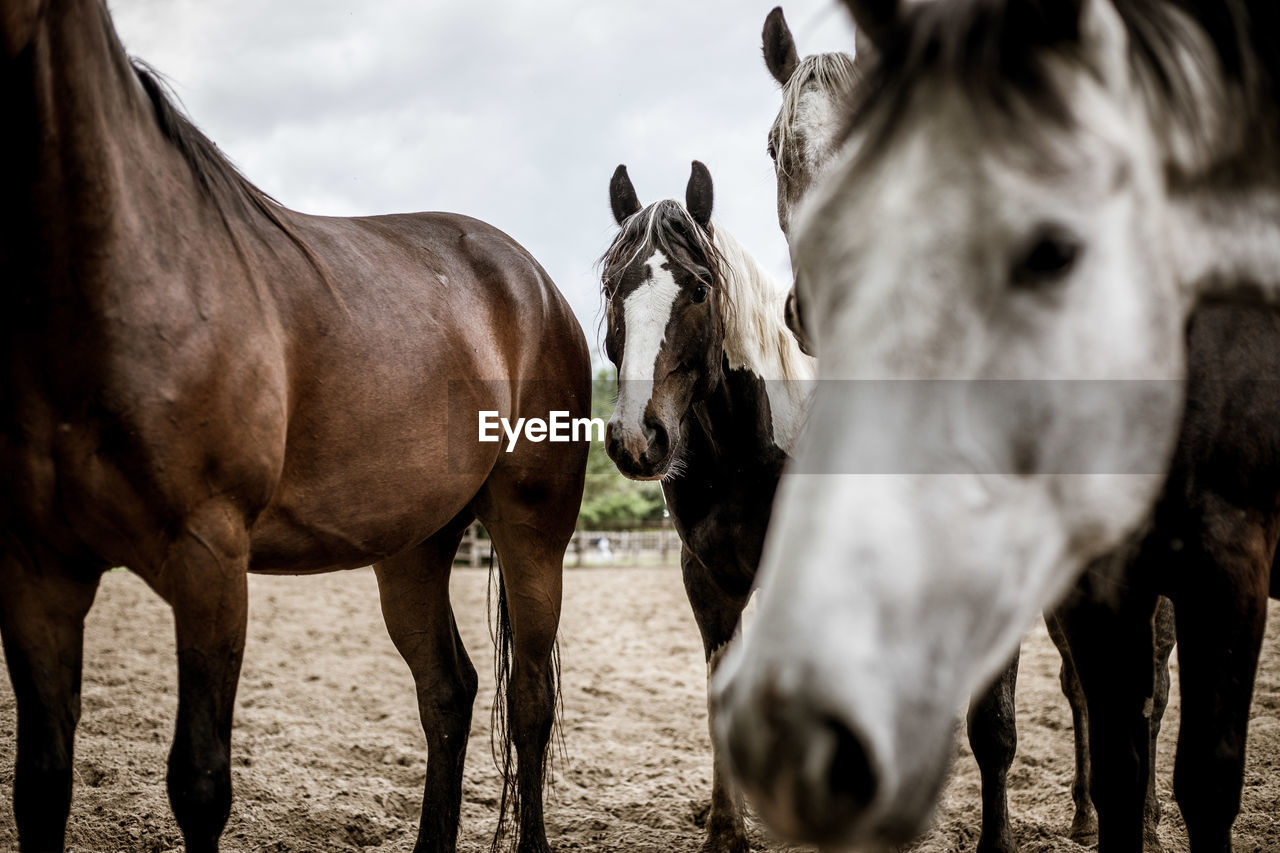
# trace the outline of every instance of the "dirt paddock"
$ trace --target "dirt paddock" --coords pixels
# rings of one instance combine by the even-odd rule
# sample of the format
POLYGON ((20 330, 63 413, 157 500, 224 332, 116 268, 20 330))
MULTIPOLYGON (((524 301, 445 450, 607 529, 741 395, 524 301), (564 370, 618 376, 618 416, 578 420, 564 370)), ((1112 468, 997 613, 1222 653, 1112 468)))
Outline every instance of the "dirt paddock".
MULTIPOLYGON (((417 718, 412 680, 382 627, 374 578, 369 570, 308 578, 253 577, 248 649, 238 699, 233 748, 235 801, 222 848, 228 851, 406 851, 412 848, 425 769, 425 743, 417 718)), ((548 835, 558 851, 697 851, 710 783, 702 653, 677 569, 584 569, 567 573, 562 637, 565 746, 548 807, 548 835)), ((162 851, 180 848, 180 835, 167 806, 163 777, 175 713, 175 664, 170 613, 135 576, 120 570, 106 576, 88 625, 83 697, 68 848, 75 851, 162 851)), ((1057 688, 1057 654, 1040 626, 1025 645, 1018 694, 1019 752, 1011 774, 1010 805, 1017 839, 1026 853, 1072 853, 1083 849, 1063 837, 1070 820, 1071 733, 1068 706, 1057 688)), ((462 569, 454 575, 453 594, 460 628, 482 677, 467 764, 459 849, 484 851, 493 829, 499 784, 488 751, 492 653, 485 618, 486 572, 462 569)), ((1280 852, 1276 807, 1280 776, 1280 635, 1274 609, 1252 712, 1247 779, 1235 850, 1280 852)), ((977 772, 962 736, 957 738, 954 778, 946 790, 935 830, 914 849, 931 853, 972 850, 976 843, 979 808, 977 772)), ((15 716, 12 691, 6 678, 0 689, 0 849, 17 848, 10 804, 15 716)), ((1167 851, 1186 851, 1186 836, 1170 791, 1178 704, 1175 690, 1161 742, 1159 788, 1165 812, 1160 835, 1167 851)), ((794 850, 771 839, 756 825, 752 839, 757 850, 794 850)))

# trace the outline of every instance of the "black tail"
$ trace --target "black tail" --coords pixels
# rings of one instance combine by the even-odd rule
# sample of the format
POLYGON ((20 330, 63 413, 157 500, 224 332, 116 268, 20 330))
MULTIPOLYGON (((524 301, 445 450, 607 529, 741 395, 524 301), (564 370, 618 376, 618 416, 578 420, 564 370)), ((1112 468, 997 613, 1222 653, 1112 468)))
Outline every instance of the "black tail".
MULTIPOLYGON (((494 763, 502 778, 502 787, 497 824, 490 847, 491 853, 500 853, 509 820, 516 826, 508 849, 517 849, 519 842, 521 799, 518 781, 517 757, 509 720, 508 696, 513 662, 513 635, 505 590, 505 583, 492 544, 490 552, 489 583, 486 606, 495 650, 494 669, 496 694, 491 717, 490 747, 494 763)), ((559 644, 557 640, 553 649, 548 686, 554 696, 555 708, 553 727, 546 754, 542 756, 539 771, 544 777, 544 791, 550 793, 553 787, 552 758, 557 745, 562 756, 564 752, 559 644)))

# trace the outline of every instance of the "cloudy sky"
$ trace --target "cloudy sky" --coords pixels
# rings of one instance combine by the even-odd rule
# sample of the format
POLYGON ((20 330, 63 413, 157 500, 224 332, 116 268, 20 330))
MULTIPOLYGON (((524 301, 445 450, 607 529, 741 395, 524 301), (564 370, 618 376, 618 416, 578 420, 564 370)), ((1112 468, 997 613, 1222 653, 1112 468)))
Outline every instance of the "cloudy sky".
MULTIPOLYGON (((626 162, 642 202, 683 195, 691 159, 706 161, 715 182, 717 218, 782 279, 788 272, 786 247, 776 222, 773 176, 765 136, 780 103, 779 92, 761 60, 760 29, 775 0, 544 0, 219 0, 108 0, 126 48, 167 75, 196 123, 258 184, 290 207, 316 214, 357 215, 422 210, 456 210, 488 221, 508 232, 538 257, 568 297, 595 347, 600 301, 594 263, 615 233, 606 190, 614 167, 626 162)), ((852 48, 853 30, 835 0, 789 0, 784 8, 801 53, 852 48)))

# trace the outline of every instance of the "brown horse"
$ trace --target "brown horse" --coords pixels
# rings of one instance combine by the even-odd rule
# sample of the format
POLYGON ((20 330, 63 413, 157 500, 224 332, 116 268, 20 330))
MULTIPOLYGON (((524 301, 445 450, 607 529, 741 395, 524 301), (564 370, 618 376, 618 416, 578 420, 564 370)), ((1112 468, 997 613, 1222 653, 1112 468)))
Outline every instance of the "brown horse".
POLYGON ((506 234, 471 218, 437 213, 345 219, 310 217, 285 209, 247 182, 172 105, 153 75, 127 58, 101 0, 8 0, 0 9, 0 97, 8 129, 0 138, 0 327, 0 464, 7 484, 0 493, 0 627, 19 712, 14 810, 23 851, 61 850, 70 803, 73 738, 78 718, 83 622, 105 568, 128 565, 174 608, 178 651, 180 709, 167 773, 170 802, 190 851, 215 851, 232 802, 229 763, 232 711, 245 637, 247 570, 303 574, 375 564, 388 631, 414 674, 429 756, 417 851, 454 849, 476 674, 457 632, 447 590, 452 558, 464 530, 475 517, 485 522, 500 556, 510 657, 507 763, 516 749, 516 779, 502 800, 517 810, 520 851, 547 850, 542 811, 544 760, 555 708, 554 646, 560 609, 562 556, 573 528, 584 479, 585 444, 521 444, 512 452, 477 441, 477 410, 490 409, 507 418, 588 413, 589 359, 583 333, 545 270, 506 234))

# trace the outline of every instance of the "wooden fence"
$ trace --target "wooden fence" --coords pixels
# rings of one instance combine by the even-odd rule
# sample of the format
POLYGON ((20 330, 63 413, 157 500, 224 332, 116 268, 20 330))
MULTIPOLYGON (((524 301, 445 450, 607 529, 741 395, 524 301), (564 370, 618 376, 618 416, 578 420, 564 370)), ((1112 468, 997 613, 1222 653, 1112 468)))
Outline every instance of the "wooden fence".
MULTIPOLYGON (((565 554, 565 567, 643 566, 678 565, 681 545, 677 532, 669 524, 663 527, 614 530, 577 530, 565 554)), ((479 524, 473 524, 467 530, 455 558, 455 565, 481 567, 489 565, 490 541, 479 524)))

